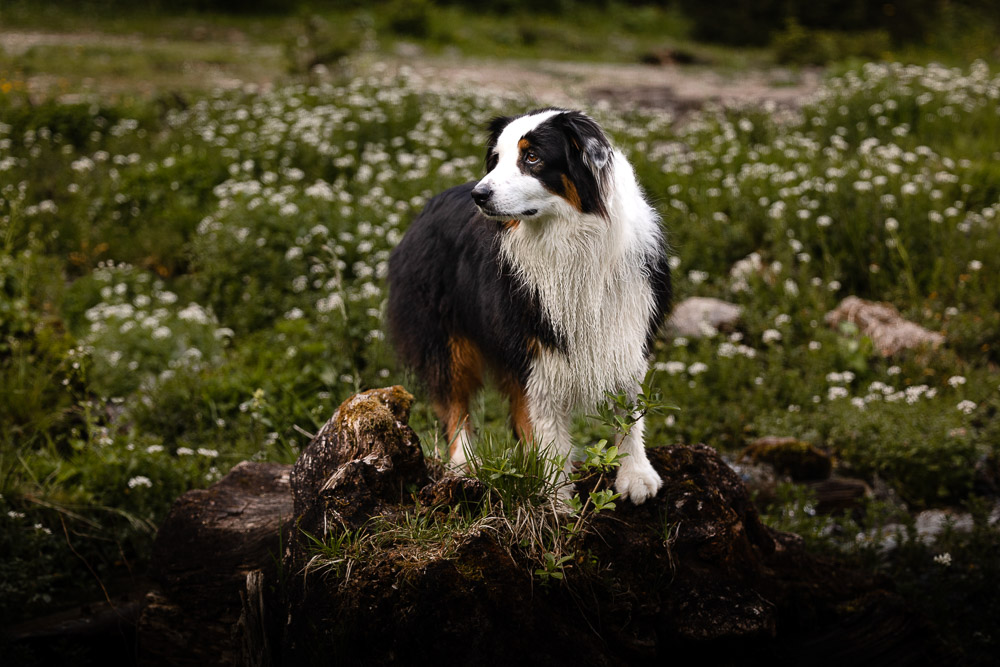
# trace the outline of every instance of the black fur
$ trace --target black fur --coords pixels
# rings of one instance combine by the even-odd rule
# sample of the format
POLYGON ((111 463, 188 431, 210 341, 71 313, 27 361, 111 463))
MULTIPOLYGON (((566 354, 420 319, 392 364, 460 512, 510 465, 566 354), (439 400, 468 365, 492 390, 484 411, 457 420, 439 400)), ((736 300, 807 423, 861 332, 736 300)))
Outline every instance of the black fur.
POLYGON ((503 224, 483 216, 473 204, 470 193, 476 183, 468 183, 450 189, 431 199, 390 256, 388 318, 390 333, 401 360, 416 371, 437 400, 446 400, 450 386, 450 359, 449 340, 456 336, 475 341, 489 365, 500 371, 513 373, 522 386, 526 380, 535 343, 554 349, 565 349, 565 344, 545 319, 535 296, 523 285, 499 254, 498 235, 504 233, 503 224))
POLYGON ((645 350, 647 355, 651 354, 653 345, 666 316, 670 312, 672 305, 672 285, 669 258, 665 248, 655 256, 647 257, 646 268, 653 294, 655 305, 648 324, 645 350))
POLYGON ((485 161, 486 173, 488 173, 496 167, 498 160, 495 150, 500 136, 503 130, 515 117, 507 117, 499 116, 492 119, 487 127, 489 135, 486 148, 485 161))

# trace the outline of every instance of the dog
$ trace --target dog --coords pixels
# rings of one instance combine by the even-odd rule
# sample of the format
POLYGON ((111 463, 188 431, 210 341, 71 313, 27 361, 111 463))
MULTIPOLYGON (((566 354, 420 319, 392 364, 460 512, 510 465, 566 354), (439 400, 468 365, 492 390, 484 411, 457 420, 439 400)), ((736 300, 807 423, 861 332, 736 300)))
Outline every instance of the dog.
MULTIPOLYGON (((495 118, 488 126, 485 178, 452 188, 430 199, 390 256, 387 318, 390 336, 403 363, 412 368, 426 386, 450 443, 450 462, 461 467, 470 444, 469 402, 490 371, 508 398, 513 429, 519 438, 550 447, 567 459, 565 474, 571 472, 570 418, 575 411, 594 408, 610 391, 637 394, 657 331, 671 304, 671 282, 667 249, 659 215, 646 200, 631 165, 592 118, 578 111, 547 107, 523 115, 495 118)), ((644 446, 642 417, 618 444, 622 458, 614 489, 636 505, 655 495, 663 482, 648 461, 644 446)))

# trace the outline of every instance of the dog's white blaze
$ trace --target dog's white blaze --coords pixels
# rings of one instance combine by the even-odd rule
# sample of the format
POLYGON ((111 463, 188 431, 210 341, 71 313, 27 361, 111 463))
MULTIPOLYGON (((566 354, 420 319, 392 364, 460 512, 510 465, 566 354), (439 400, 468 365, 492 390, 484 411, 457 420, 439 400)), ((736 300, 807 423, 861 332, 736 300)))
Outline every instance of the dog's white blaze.
MULTIPOLYGON (((570 455, 569 415, 578 409, 590 409, 604 398, 604 391, 635 392, 648 367, 644 343, 655 304, 646 273, 646 258, 658 254, 662 240, 658 214, 644 200, 632 169, 625 156, 616 150, 612 155, 612 178, 607 204, 609 219, 580 213, 558 196, 545 191, 545 206, 515 201, 515 207, 539 209, 539 213, 502 235, 501 252, 537 296, 545 315, 565 342, 569 354, 543 349, 532 365, 526 390, 534 434, 541 444, 552 443, 560 454, 570 455)), ((626 457, 619 471, 615 489, 638 503, 655 494, 662 482, 647 460, 643 446, 643 425, 641 419, 619 446, 626 457)), ((501 163, 524 133, 516 127, 509 137, 506 129, 502 135, 501 163)), ((520 192, 519 180, 536 180, 520 175, 492 183, 495 191, 501 182, 512 193, 520 192)))
MULTIPOLYGON (((497 165, 481 182, 486 184, 493 190, 492 205, 499 213, 519 218, 526 211, 533 209, 539 212, 535 215, 543 215, 559 204, 552 195, 537 179, 521 173, 518 163, 520 152, 518 144, 523 137, 546 120, 562 112, 554 110, 517 118, 509 123, 500 134, 495 150, 498 160, 497 165)), ((564 205, 568 206, 565 200, 561 200, 564 205)))

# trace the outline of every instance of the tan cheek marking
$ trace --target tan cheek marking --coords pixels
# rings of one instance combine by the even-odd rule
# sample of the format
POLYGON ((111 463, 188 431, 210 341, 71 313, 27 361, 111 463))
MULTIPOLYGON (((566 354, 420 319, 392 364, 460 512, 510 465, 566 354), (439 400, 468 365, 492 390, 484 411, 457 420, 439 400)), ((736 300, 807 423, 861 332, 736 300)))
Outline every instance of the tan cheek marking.
POLYGON ((582 203, 581 199, 574 183, 564 174, 561 178, 564 190, 564 192, 559 194, 564 198, 575 208, 582 213, 582 203))
POLYGON ((511 219, 509 220, 502 221, 502 225, 505 230, 511 230, 515 229, 520 225, 521 221, 517 219, 511 219))

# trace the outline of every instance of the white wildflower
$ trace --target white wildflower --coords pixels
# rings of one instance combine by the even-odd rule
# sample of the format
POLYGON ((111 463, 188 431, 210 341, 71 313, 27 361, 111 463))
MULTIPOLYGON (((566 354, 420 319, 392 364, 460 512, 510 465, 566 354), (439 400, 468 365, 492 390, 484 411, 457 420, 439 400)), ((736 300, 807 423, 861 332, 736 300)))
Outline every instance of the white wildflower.
POLYGON ((658 362, 654 364, 655 370, 665 372, 671 375, 676 375, 686 370, 686 364, 679 361, 672 361, 668 362, 658 362))
POLYGON ((836 400, 842 398, 846 398, 849 393, 846 388, 837 386, 832 386, 834 387, 829 387, 827 396, 828 400, 836 400))
POLYGON ((691 282, 696 285, 700 284, 704 282, 708 279, 709 275, 708 273, 703 271, 697 270, 692 270, 688 272, 688 277, 691 282))
POLYGON ((195 303, 188 303, 190 304, 178 313, 178 317, 182 320, 192 322, 199 324, 210 324, 212 319, 206 311, 199 305, 195 303))

